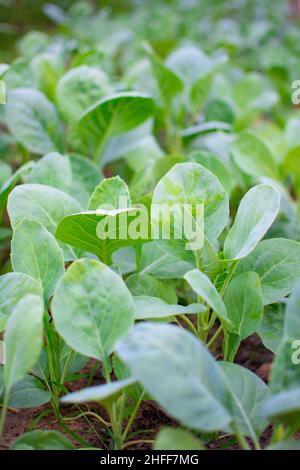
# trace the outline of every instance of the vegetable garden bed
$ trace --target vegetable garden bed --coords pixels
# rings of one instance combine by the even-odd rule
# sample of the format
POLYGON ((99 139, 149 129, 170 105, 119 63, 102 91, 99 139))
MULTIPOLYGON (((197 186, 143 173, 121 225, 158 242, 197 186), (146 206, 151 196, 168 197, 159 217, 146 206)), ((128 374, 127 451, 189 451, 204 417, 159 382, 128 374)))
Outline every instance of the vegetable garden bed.
POLYGON ((126 1, 122 7, 116 2, 59 2, 54 5, 36 1, 23 25, 13 10, 16 1, 4 1, 0 35, 5 35, 3 61, 0 65, 0 331, 0 449, 29 450, 79 449, 132 450, 299 449, 300 413, 300 246, 299 239, 300 151, 298 94, 300 72, 299 25, 294 2, 230 1, 152 1, 126 1))

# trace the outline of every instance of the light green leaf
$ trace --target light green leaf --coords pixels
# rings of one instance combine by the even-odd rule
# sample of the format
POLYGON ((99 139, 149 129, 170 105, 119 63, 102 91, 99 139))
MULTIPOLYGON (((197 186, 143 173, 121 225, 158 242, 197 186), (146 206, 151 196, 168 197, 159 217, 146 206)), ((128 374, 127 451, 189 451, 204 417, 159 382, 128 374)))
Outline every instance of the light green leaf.
POLYGON ((34 166, 27 179, 27 183, 35 183, 50 186, 65 192, 76 199, 82 207, 86 207, 89 198, 93 190, 100 180, 100 176, 98 168, 91 162, 88 159, 75 154, 69 156, 65 156, 58 153, 49 153, 39 160, 34 166))
POLYGON ((234 420, 235 425, 242 434, 251 438, 257 440, 268 423, 267 421, 263 420, 260 413, 262 404, 267 397, 268 393, 268 387, 258 376, 249 370, 237 364, 222 362, 217 362, 225 376, 231 395, 231 402, 229 408, 234 420))
POLYGON ((6 362, 4 366, 4 382, 6 390, 10 391, 12 386, 24 377, 35 364, 39 357, 41 351, 43 338, 43 314, 44 308, 40 297, 33 295, 27 295, 17 304, 8 320, 4 337, 6 348, 6 362))
POLYGON ((183 83, 181 79, 171 69, 167 67, 164 63, 151 47, 147 43, 146 48, 151 64, 153 72, 155 78, 161 95, 161 99, 167 102, 167 105, 170 105, 170 103, 175 96, 183 90, 183 83))
POLYGON ((283 337, 284 325, 284 311, 283 304, 274 304, 269 307, 264 313, 262 321, 257 330, 257 332, 261 339, 265 347, 272 351, 273 353, 277 353, 279 347, 283 337))
POLYGON ((108 139, 136 128, 152 115, 154 109, 152 99, 146 95, 136 92, 125 92, 108 96, 92 105, 83 113, 78 122, 78 130, 80 138, 85 149, 88 154, 94 155, 95 161, 99 161, 103 153, 104 147, 108 139))
POLYGON ((137 208, 124 208, 122 209, 88 211, 77 213, 63 218, 58 225, 55 235, 57 239, 81 249, 95 254, 101 260, 107 264, 111 263, 111 256, 113 252, 123 247, 131 245, 135 246, 140 243, 144 243, 150 240, 150 232, 148 224, 148 215, 144 210, 137 208))
POLYGON ((75 450, 73 444, 62 434, 56 431, 52 430, 48 431, 37 430, 25 433, 18 438, 13 444, 11 448, 13 450, 75 450))
POLYGON ((59 116, 53 104, 48 100, 44 94, 37 90, 29 88, 18 88, 11 91, 8 95, 6 110, 6 120, 10 131, 16 140, 24 146, 29 151, 36 154, 44 154, 55 151, 61 150, 63 137, 62 130, 62 125, 60 121, 59 116))
POLYGON ((253 272, 245 272, 236 277, 230 284, 227 290, 224 298, 224 302, 227 309, 228 315, 234 326, 233 331, 240 336, 241 340, 249 336, 256 331, 262 319, 263 313, 263 301, 259 276, 253 272))
POLYGON ((25 219, 16 227, 12 240, 11 257, 13 269, 18 272, 27 274, 38 281, 43 287, 44 298, 46 303, 53 293, 58 282, 64 273, 64 258, 62 250, 53 236, 46 229, 42 224, 33 220, 25 219))
POLYGON ((128 187, 124 181, 118 176, 117 176, 103 180, 103 181, 96 187, 88 202, 88 210, 94 211, 100 208, 103 209, 121 209, 131 207, 131 201, 128 187))
POLYGON ((177 296, 176 291, 172 284, 167 282, 163 282, 153 277, 152 275, 139 273, 135 273, 127 278, 126 283, 133 296, 137 297, 140 296, 145 296, 156 297, 161 299, 169 304, 177 304, 177 296))
POLYGON ((27 181, 28 183, 35 184, 35 183, 50 186, 65 192, 67 192, 71 185, 72 177, 72 172, 69 160, 68 158, 58 153, 54 152, 46 155, 35 163, 35 164, 28 176, 27 181))
POLYGON ((188 283, 198 296, 202 297, 215 312, 221 321, 222 321, 231 329, 233 328, 233 324, 227 312, 226 307, 220 295, 215 287, 207 276, 195 268, 194 270, 190 271, 183 276, 188 283))
POLYGON ((20 381, 16 383, 11 389, 9 405, 12 408, 22 408, 22 409, 42 406, 50 401, 51 395, 49 391, 45 391, 41 386, 39 381, 33 376, 27 375, 20 381))
POLYGON ((159 432, 156 437, 154 448, 156 450, 204 450, 203 445, 200 440, 193 435, 193 434, 186 430, 179 428, 163 427, 159 432))
POLYGON ((280 195, 272 186, 263 184, 254 187, 248 191, 240 203, 235 221, 228 234, 224 246, 224 255, 226 259, 233 259, 238 260, 247 256, 256 246, 263 237, 274 221, 278 213, 280 206, 280 195))
POLYGON ((222 186, 216 177, 208 170, 199 164, 190 162, 188 163, 177 164, 160 180, 155 189, 153 195, 152 204, 166 204, 170 205, 177 204, 191 204, 194 209, 196 205, 204 204, 204 232, 206 237, 211 243, 215 241, 222 232, 227 222, 229 209, 228 206, 228 197, 222 186))
POLYGON ((171 305, 161 299, 156 297, 144 296, 135 296, 134 299, 136 313, 135 316, 136 319, 146 319, 163 318, 175 315, 202 313, 207 310, 203 305, 199 304, 191 304, 187 306, 177 305, 171 305))
POLYGON ((264 142, 252 132, 248 131, 243 131, 232 144, 231 151, 234 160, 238 166, 240 168, 248 175, 256 177, 267 176, 277 180, 277 168, 275 158, 264 142))
POLYGON ((106 400, 114 398, 122 392, 122 391, 136 382, 137 379, 129 378, 123 380, 111 382, 98 386, 89 387, 69 394, 63 397, 61 400, 64 403, 76 403, 99 402, 105 402, 106 400))
POLYGON ((292 338, 283 337, 272 366, 270 385, 273 394, 283 391, 287 391, 299 387, 300 381, 300 369, 299 365, 300 357, 300 348, 299 335, 297 330, 292 338))
MULTIPOLYGON (((49 186, 38 184, 27 184, 16 187, 12 192, 9 198, 7 207, 13 229, 25 218, 31 219, 41 223, 51 234, 55 234, 57 225, 66 215, 79 212, 80 206, 77 201, 65 193, 55 188, 49 186)), ((71 260, 75 258, 74 252, 71 247, 63 246, 66 261, 71 260)))
POLYGON ((202 165, 215 175, 221 183, 228 195, 230 195, 233 189, 235 184, 232 176, 232 172, 230 170, 227 165, 224 164, 221 159, 212 153, 205 150, 200 150, 202 151, 197 150, 197 151, 192 152, 190 156, 192 160, 202 165))
POLYGON ((293 290, 292 296, 288 299, 286 308, 284 324, 284 335, 289 338, 293 338, 298 339, 300 331, 300 282, 298 282, 293 290))
POLYGON ((110 88, 108 84, 108 79, 105 73, 98 68, 94 68, 86 65, 81 65, 81 66, 71 69, 59 80, 56 93, 58 106, 66 120, 71 121, 77 121, 81 114, 91 105, 98 101, 110 92, 110 88))
POLYGON ((213 358, 199 340, 189 333, 173 325, 141 323, 133 328, 127 337, 121 340, 117 348, 117 353, 128 366, 135 378, 144 386, 146 390, 162 407, 168 414, 190 428, 201 431, 209 432, 221 429, 228 425, 232 420, 224 405, 228 399, 228 394, 224 378, 213 358), (164 380, 168 376, 168 387, 164 380))
POLYGON ((140 270, 141 274, 150 274, 159 279, 168 279, 181 278, 185 273, 193 268, 195 264, 195 260, 193 254, 190 250, 186 250, 184 240, 155 240, 142 246, 142 253, 140 263, 140 270))
POLYGON ((256 271, 260 278, 264 303, 265 305, 274 303, 290 294, 300 277, 300 244, 292 240, 282 239, 269 239, 259 243, 256 248, 248 257, 241 261, 237 269, 237 273, 241 273, 247 271, 256 271))
POLYGON ((20 300, 28 294, 31 294, 42 297, 42 287, 40 283, 31 277, 25 274, 21 273, 8 273, 0 277, 0 331, 2 332, 5 328, 6 323, 12 311, 16 306, 20 300))
POLYGON ((294 423, 299 423, 300 413, 300 387, 289 390, 285 390, 270 397, 266 400, 262 407, 261 413, 263 417, 273 421, 278 421, 281 423, 291 424, 294 423))
POLYGON ((113 351, 117 340, 126 333, 133 324, 134 318, 134 303, 131 295, 122 279, 112 270, 98 261, 84 259, 74 262, 66 272, 57 289, 52 304, 52 312, 56 328, 58 332, 70 347, 81 354, 101 360, 105 360, 113 351))

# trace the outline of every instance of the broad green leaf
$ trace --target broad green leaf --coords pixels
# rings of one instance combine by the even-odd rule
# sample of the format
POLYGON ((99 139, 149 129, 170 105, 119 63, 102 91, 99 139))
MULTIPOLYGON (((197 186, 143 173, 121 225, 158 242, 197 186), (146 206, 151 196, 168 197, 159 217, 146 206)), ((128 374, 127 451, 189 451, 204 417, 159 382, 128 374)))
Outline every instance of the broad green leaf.
POLYGON ((129 192, 128 187, 124 181, 118 176, 115 177, 104 179, 95 189, 89 200, 88 206, 88 210, 94 211, 98 209, 120 209, 127 208, 131 206, 131 201, 129 192))
POLYGON ((200 271, 196 269, 190 271, 183 276, 188 283, 198 296, 202 297, 215 312, 221 321, 224 322, 231 330, 233 327, 233 323, 229 316, 225 305, 221 297, 216 288, 212 283, 208 277, 200 271))
POLYGON ((222 362, 217 362, 225 376, 231 395, 231 400, 229 408, 236 426, 243 435, 251 438, 257 440, 264 429, 267 426, 268 422, 262 419, 260 412, 262 404, 268 395, 268 387, 258 376, 251 371, 237 364, 222 362))
POLYGON ((113 252, 123 247, 131 245, 135 246, 140 243, 144 243, 150 240, 150 235, 148 216, 144 210, 137 208, 120 208, 122 209, 88 211, 77 213, 64 217, 58 225, 55 235, 57 239, 78 248, 95 254, 101 260, 107 264, 111 263, 111 256, 113 252))
POLYGON ((263 301, 259 276, 253 272, 245 272, 236 277, 230 284, 227 290, 224 298, 224 302, 227 309, 228 315, 233 325, 233 331, 240 336, 241 339, 246 338, 256 331, 262 319, 263 313, 263 301))
POLYGON ((8 273, 0 277, 0 331, 4 331, 6 323, 12 311, 16 306, 20 300, 28 294, 36 295, 42 297, 42 287, 40 283, 31 277, 25 274, 21 273, 8 273))
POLYGON ((57 51, 46 51, 37 55, 31 60, 30 67, 36 83, 39 90, 43 92, 51 101, 55 101, 55 92, 58 80, 63 75, 64 71, 64 59, 61 53, 57 53, 57 51))
POLYGON ((232 126, 226 123, 218 121, 208 121, 210 122, 206 122, 199 124, 197 124, 193 126, 183 130, 179 131, 179 135, 184 139, 187 141, 196 137, 199 136, 211 133, 215 133, 217 131, 229 132, 232 130, 232 126))
POLYGON ((266 233, 274 221, 278 213, 280 206, 280 195, 271 185, 258 185, 249 190, 240 203, 235 221, 228 234, 224 246, 224 255, 226 259, 233 259, 238 260, 247 256, 256 246, 266 233))
POLYGON ((168 279, 181 278, 185 273, 193 268, 195 264, 195 260, 192 252, 185 249, 185 242, 181 240, 155 240, 142 246, 142 253, 140 263, 140 270, 141 274, 150 274, 159 279, 168 279))
POLYGON ((8 95, 6 110, 6 120, 10 131, 16 140, 24 146, 29 151, 36 154, 44 154, 62 149, 62 142, 63 138, 62 131, 62 126, 57 112, 53 104, 48 100, 44 94, 37 90, 29 88, 18 88, 11 91, 8 95))
POLYGON ((300 344, 298 332, 295 332, 293 338, 283 337, 272 366, 270 385, 273 394, 283 391, 287 391, 299 387, 300 381, 300 344), (297 339, 294 339, 296 335, 297 339))
POLYGON ((34 166, 27 178, 28 183, 47 185, 63 191, 76 199, 82 207, 86 207, 89 198, 93 190, 100 180, 100 176, 98 168, 86 158, 73 154, 69 156, 65 156, 58 153, 50 153, 41 158, 34 166))
POLYGON ((234 187, 234 181, 231 173, 229 168, 223 163, 221 159, 212 153, 204 150, 199 151, 194 151, 190 156, 192 160, 202 165, 215 175, 221 183, 228 195, 230 195, 234 187))
POLYGON ((254 177, 267 176, 277 180, 277 168, 274 156, 264 142, 252 132, 248 131, 244 131, 236 138, 231 147, 231 152, 236 163, 246 174, 254 177))
POLYGON ((279 423, 287 423, 285 424, 299 423, 300 413, 300 387, 289 390, 285 390, 270 397, 263 404, 261 412, 263 417, 273 421, 279 421, 279 423))
POLYGON ((77 403, 98 402, 105 402, 106 400, 114 398, 119 395, 122 391, 136 382, 136 380, 132 378, 112 382, 97 386, 89 387, 69 394, 63 397, 61 400, 64 403, 77 403))
POLYGON ((202 166, 196 163, 188 163, 176 164, 159 182, 156 187, 153 194, 152 204, 167 204, 170 206, 174 204, 191 204, 194 211, 196 205, 204 204, 204 232, 206 237, 210 242, 214 242, 222 232, 226 224, 228 217, 228 197, 222 186, 218 180, 212 173, 202 166))
POLYGON ((38 407, 43 405, 49 402, 51 398, 50 392, 43 390, 39 381, 34 376, 27 375, 20 381, 16 383, 11 389, 9 406, 12 408, 29 408, 38 407))
POLYGON ((40 184, 50 186, 65 192, 67 192, 71 185, 72 177, 72 172, 70 163, 68 158, 56 152, 45 155, 44 157, 37 161, 29 174, 27 178, 27 182, 31 184, 40 184))
POLYGON ((175 315, 202 313, 207 310, 203 305, 199 304, 191 304, 187 306, 177 305, 171 305, 161 299, 156 297, 144 296, 135 296, 134 299, 136 313, 135 316, 136 319, 146 319, 163 318, 175 315))
POLYGON ((62 250, 53 236, 41 223, 28 219, 24 219, 16 228, 12 239, 11 256, 13 269, 17 272, 26 274, 37 280, 43 287, 43 291, 45 302, 47 302, 53 293, 58 282, 64 273, 64 256, 62 250))
POLYGON ((169 304, 177 304, 177 295, 174 287, 170 284, 166 282, 161 281, 148 274, 135 273, 127 278, 126 282, 127 286, 134 297, 143 296, 157 297, 161 299, 169 304))
POLYGON ((146 48, 151 64, 154 76, 157 82, 158 87, 160 92, 162 101, 166 101, 167 106, 169 105, 174 97, 183 90, 183 83, 181 79, 171 69, 167 67, 164 63, 151 47, 147 43, 146 48))
POLYGON ((167 58, 166 65, 178 75, 184 82, 188 91, 192 85, 202 77, 206 76, 210 72, 219 64, 226 60, 225 54, 223 54, 218 57, 212 58, 207 55, 199 48, 192 45, 188 45, 177 49, 167 58))
POLYGON ((288 299, 286 307, 284 325, 284 335, 289 338, 293 338, 298 339, 300 331, 300 282, 298 282, 293 290, 292 296, 288 299))
MULTIPOLYGON (((49 186, 38 184, 27 184, 16 187, 12 192, 9 198, 7 207, 13 229, 25 218, 31 219, 41 223, 50 233, 54 235, 58 224, 66 215, 79 212, 80 206, 77 201, 65 193, 55 188, 49 186)), ((71 260, 75 258, 74 252, 71 247, 63 246, 66 260, 71 260)))
POLYGON ((122 275, 134 273, 137 269, 136 262, 136 252, 133 246, 128 246, 130 247, 125 247, 120 249, 113 253, 112 259, 112 263, 114 267, 115 265, 116 270, 122 273, 122 275))
POLYGON ((81 114, 90 106, 109 93, 110 89, 107 76, 99 68, 95 68, 85 65, 81 65, 81 66, 71 69, 59 80, 56 93, 58 106, 66 120, 71 121, 77 121, 81 114))
POLYGON ((108 96, 90 106, 82 115, 78 122, 78 132, 83 145, 87 153, 93 155, 95 161, 100 161, 106 141, 110 138, 129 131, 135 128, 141 124, 153 114, 153 102, 151 98, 146 95, 136 92, 125 92, 108 96))
POLYGON ((283 337, 284 325, 284 311, 283 304, 274 304, 269 307, 264 313, 262 321, 257 330, 257 332, 261 339, 265 347, 272 351, 273 353, 277 353, 279 347, 283 337))
POLYGON ((189 333, 173 325, 169 325, 145 323, 140 323, 133 328, 126 338, 122 339, 117 348, 117 353, 128 366, 133 376, 144 386, 146 390, 162 407, 169 415, 178 420, 187 427, 204 432, 218 431, 231 423, 231 417, 225 407, 228 397, 228 393, 223 376, 213 358, 202 343, 189 333), (168 386, 166 387, 166 377, 168 377, 168 386))
POLYGON ((92 193, 94 189, 99 183, 102 177, 97 166, 88 159, 84 157, 77 154, 70 154, 69 156, 72 172, 72 177, 71 186, 69 194, 77 199, 82 207, 87 207, 88 202, 89 198, 92 193))
POLYGON ((98 261, 84 259, 75 262, 71 265, 58 285, 52 304, 52 313, 57 331, 70 347, 81 354, 101 360, 105 360, 113 351, 117 340, 126 333, 133 324, 134 318, 134 305, 132 297, 125 284, 119 276, 109 268, 98 261))
POLYGON ((163 427, 159 432, 156 437, 154 447, 155 450, 176 450, 174 451, 183 450, 204 450, 203 445, 200 440, 193 435, 193 434, 186 430, 179 428, 163 427))
POLYGON ((193 84, 191 88, 190 95, 190 102, 193 113, 195 114, 200 111, 209 95, 210 94, 213 81, 213 73, 214 72, 210 71, 203 75, 197 80, 193 84))
POLYGON ((24 377, 36 363, 41 352, 43 337, 43 312, 44 310, 41 298, 35 295, 27 295, 17 304, 8 320, 4 337, 6 348, 6 362, 4 366, 4 382, 6 390, 10 391, 12 386, 24 377))
POLYGON ((11 450, 60 450, 75 450, 73 444, 62 434, 56 431, 52 430, 47 431, 39 430, 28 432, 20 436, 11 446, 11 450))
POLYGON ((264 303, 265 305, 274 303, 290 294, 300 277, 300 244, 292 240, 282 239, 269 239, 259 243, 254 251, 246 258, 241 261, 237 269, 237 273, 241 273, 247 271, 255 271, 260 277, 264 303))

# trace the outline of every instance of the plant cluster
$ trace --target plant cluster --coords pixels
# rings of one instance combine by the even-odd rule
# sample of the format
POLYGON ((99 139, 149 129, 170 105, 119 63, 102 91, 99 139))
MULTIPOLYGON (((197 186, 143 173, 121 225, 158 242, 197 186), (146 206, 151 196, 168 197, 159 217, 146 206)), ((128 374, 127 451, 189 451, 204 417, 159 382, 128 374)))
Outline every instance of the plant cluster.
MULTIPOLYGON (((100 448, 126 449, 142 443, 164 450, 209 448, 212 442, 219 448, 236 444, 242 449, 300 449, 295 435, 300 429, 300 132, 300 114, 291 101, 293 81, 300 77, 299 24, 291 17, 288 2, 237 1, 175 1, 127 2, 124 11, 107 8, 98 9, 87 1, 74 2, 68 10, 47 3, 43 11, 53 23, 51 32, 31 31, 16 43, 18 57, 0 67, 0 150, 0 329, 5 362, 0 369, 0 434, 3 438, 8 414, 17 409, 41 407, 40 420, 50 406, 61 431, 32 429, 12 443, 11 449, 66 449, 94 447, 69 427, 72 420, 93 420, 100 448), (139 209, 142 204, 150 212, 154 204, 204 205, 204 237, 201 249, 186 249, 186 239, 131 238, 129 231, 118 238, 108 231, 105 239, 98 238, 98 227, 139 209), (251 335, 255 335, 275 357, 267 384, 252 370, 235 361, 251 335), (178 425, 163 428, 151 439, 143 439, 143 430, 133 432, 133 425, 142 405, 153 400, 178 425), (85 384, 80 390, 75 386, 79 379, 85 384), (101 370, 101 380, 94 377, 101 370)), ((189 215, 198 228, 192 208, 189 215)))

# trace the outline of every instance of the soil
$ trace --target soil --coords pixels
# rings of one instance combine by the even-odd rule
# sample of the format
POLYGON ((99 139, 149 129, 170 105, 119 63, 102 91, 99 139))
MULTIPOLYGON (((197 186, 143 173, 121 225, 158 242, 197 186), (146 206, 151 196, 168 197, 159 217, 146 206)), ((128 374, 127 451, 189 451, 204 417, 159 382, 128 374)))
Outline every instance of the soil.
MULTIPOLYGON (((8 414, 5 433, 0 444, 0 450, 7 450, 19 435, 29 430, 38 429, 63 431, 49 404, 39 408, 16 410, 10 410, 8 414)), ((78 447, 85 447, 89 444, 95 447, 105 449, 111 449, 113 443, 105 428, 99 421, 92 417, 82 417, 78 419, 68 419, 81 413, 75 406, 66 405, 61 408, 62 417, 68 418, 67 425, 69 431, 63 430, 64 434, 78 447), (72 432, 84 440, 81 444, 73 437, 72 432)), ((154 402, 144 401, 140 408, 131 432, 130 441, 152 441, 160 428, 164 426, 177 426, 176 422, 168 417, 154 402)), ((235 362, 244 366, 256 373, 267 383, 274 355, 265 348, 256 334, 243 341, 236 357, 235 362)), ((240 448, 234 441, 231 436, 218 436, 206 443, 209 449, 227 448, 232 450, 240 448)), ((83 378, 67 385, 71 392, 86 387, 86 379, 83 378)), ((146 450, 151 449, 151 442, 139 442, 127 448, 138 450, 146 450)), ((262 447, 266 447, 270 439, 272 428, 268 427, 262 437, 261 442, 262 447)), ((89 406, 89 410, 97 412, 103 419, 107 419, 105 412, 100 406, 89 406)), ((93 383, 97 384, 101 383, 101 376, 95 376, 93 383)), ((82 372, 87 374, 92 366, 90 362, 82 372)), ((87 411, 86 407, 82 406, 81 411, 87 411)))

